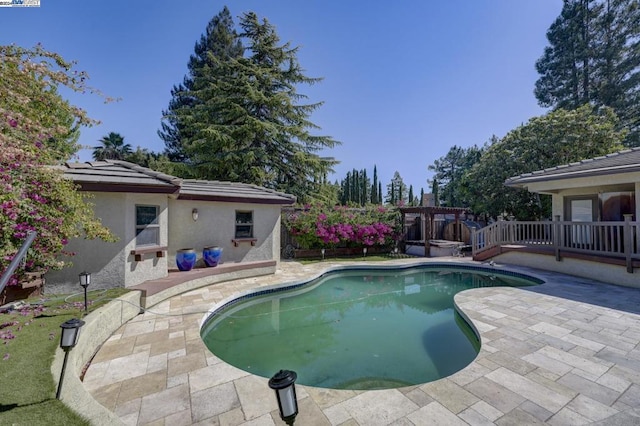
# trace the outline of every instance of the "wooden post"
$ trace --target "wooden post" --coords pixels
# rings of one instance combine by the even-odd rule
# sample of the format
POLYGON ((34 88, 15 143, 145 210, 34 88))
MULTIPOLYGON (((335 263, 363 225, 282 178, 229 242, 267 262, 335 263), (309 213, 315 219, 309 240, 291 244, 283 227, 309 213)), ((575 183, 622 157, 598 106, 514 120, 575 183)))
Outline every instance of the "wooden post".
POLYGON ((632 241, 633 235, 632 228, 631 224, 632 214, 624 214, 624 243, 624 247, 626 262, 626 269, 628 273, 633 273, 633 267, 631 255, 632 255, 632 241))
POLYGON ((561 260, 560 253, 560 245, 562 240, 561 237, 562 231, 560 221, 560 216, 555 214, 554 219, 555 223, 554 227, 553 242, 555 253, 556 262, 561 260))
POLYGON ((429 257, 430 253, 429 241, 430 235, 430 225, 427 220, 426 217, 426 213, 425 211, 421 211, 420 215, 421 219, 421 226, 423 231, 424 245, 424 255, 425 257, 429 257))

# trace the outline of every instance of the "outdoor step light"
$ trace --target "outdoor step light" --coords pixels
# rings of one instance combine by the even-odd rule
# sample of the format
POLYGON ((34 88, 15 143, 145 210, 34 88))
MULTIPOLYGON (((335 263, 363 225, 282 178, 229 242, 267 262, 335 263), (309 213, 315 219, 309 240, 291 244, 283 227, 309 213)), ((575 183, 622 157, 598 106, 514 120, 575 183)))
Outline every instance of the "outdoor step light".
POLYGON ((288 425, 293 425, 298 412, 298 407, 295 388, 295 382, 297 378, 296 372, 287 370, 281 370, 269 380, 268 384, 270 388, 275 390, 277 400, 281 419, 288 425))
POLYGON ((68 358, 69 351, 76 345, 80 334, 80 329, 85 323, 84 321, 76 318, 67 321, 61 324, 62 331, 61 335, 60 346, 65 352, 64 359, 56 395, 56 399, 60 399, 60 396, 68 358))
POLYGON ((199 213, 197 208, 193 208, 192 211, 192 218, 194 222, 198 220, 199 216, 199 213))
POLYGON ((84 303, 85 313, 89 312, 88 311, 88 310, 87 287, 90 285, 91 281, 91 274, 85 271, 79 274, 80 285, 83 287, 84 291, 84 303))

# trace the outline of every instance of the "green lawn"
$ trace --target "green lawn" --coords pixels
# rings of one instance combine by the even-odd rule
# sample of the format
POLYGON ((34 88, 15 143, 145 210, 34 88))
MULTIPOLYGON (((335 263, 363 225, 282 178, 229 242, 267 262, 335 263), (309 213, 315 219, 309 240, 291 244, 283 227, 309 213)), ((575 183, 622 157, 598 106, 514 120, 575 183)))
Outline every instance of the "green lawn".
MULTIPOLYGON (((47 300, 43 298, 27 299, 28 306, 21 310, 0 314, 0 425, 23 425, 27 426, 40 425, 89 425, 89 422, 73 412, 55 398, 56 389, 51 372, 51 366, 55 351, 60 341, 60 324, 72 318, 80 318, 84 315, 83 296, 75 296, 66 301, 64 297, 47 300)), ((90 292, 90 311, 108 302, 108 299, 114 298, 127 291, 123 289, 114 289, 104 292, 90 292)))

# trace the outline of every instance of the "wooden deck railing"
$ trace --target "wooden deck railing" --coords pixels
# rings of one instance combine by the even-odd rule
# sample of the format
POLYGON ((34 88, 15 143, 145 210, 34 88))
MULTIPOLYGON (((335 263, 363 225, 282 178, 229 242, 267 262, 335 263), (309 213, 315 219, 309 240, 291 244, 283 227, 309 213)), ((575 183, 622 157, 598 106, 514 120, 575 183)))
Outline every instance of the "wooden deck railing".
POLYGON ((535 221, 499 221, 481 229, 474 231, 472 235, 472 252, 474 257, 478 254, 496 247, 512 245, 541 248, 545 247, 554 251, 557 260, 560 260, 562 252, 570 252, 624 259, 627 267, 627 272, 633 272, 633 260, 640 260, 640 222, 631 222, 630 216, 626 216, 624 222, 601 222, 535 221))

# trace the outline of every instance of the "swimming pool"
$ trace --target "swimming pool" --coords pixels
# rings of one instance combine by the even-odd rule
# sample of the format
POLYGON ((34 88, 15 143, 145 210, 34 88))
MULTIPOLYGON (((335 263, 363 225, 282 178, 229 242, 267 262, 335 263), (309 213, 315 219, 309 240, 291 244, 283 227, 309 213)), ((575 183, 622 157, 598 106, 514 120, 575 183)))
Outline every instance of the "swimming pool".
POLYGON ((454 294, 466 289, 491 286, 527 286, 542 282, 517 273, 505 273, 481 268, 430 264, 410 267, 353 267, 329 272, 309 282, 259 290, 221 304, 206 318, 200 333, 208 348, 225 362, 256 375, 270 377, 282 368, 297 371, 299 384, 328 388, 369 390, 401 387, 429 382, 452 374, 468 365, 476 356, 480 347, 479 339, 470 325, 456 311, 453 301, 454 294))

